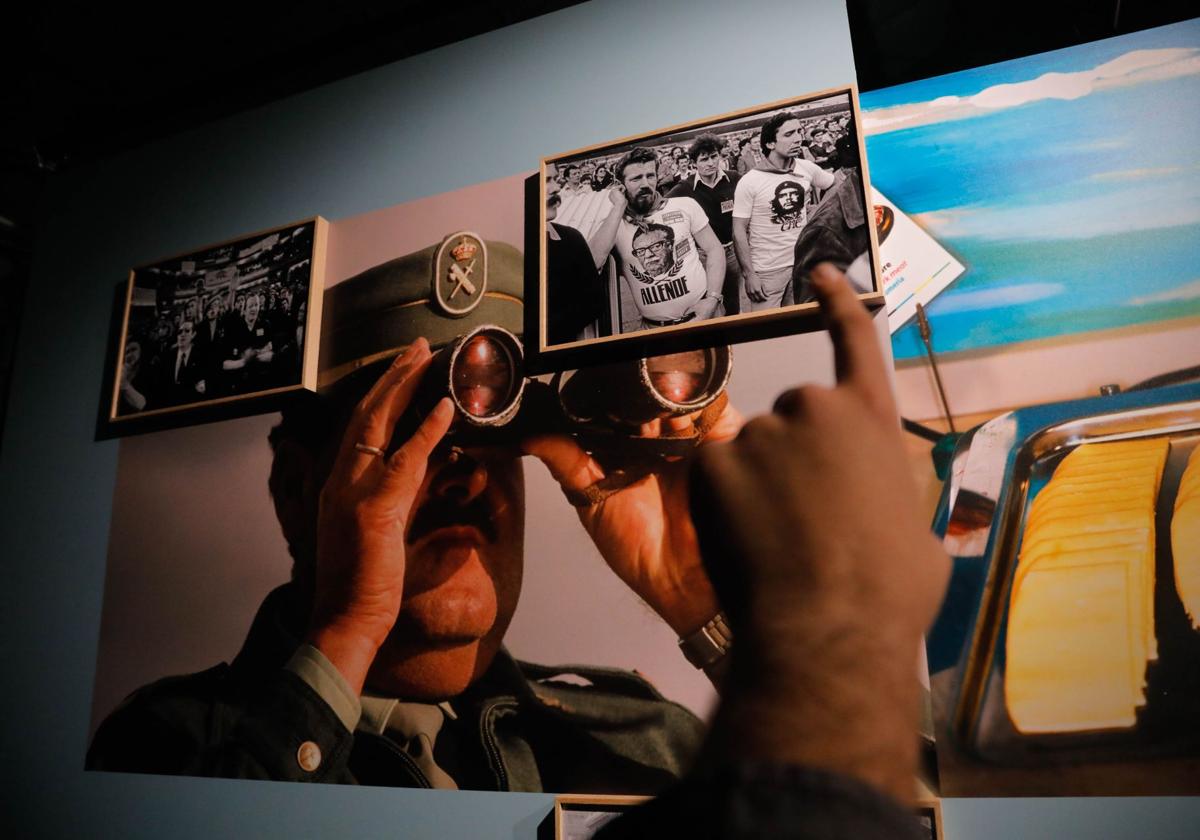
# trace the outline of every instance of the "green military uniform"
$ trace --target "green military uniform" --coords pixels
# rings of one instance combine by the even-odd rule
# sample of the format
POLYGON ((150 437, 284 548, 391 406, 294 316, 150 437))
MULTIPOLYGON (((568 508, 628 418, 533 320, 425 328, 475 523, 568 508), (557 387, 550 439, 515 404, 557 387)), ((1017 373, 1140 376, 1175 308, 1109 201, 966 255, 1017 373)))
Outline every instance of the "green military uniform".
MULTIPOLYGON (((404 747, 387 736, 349 730, 323 697, 285 666, 296 647, 296 635, 286 625, 293 593, 289 584, 271 593, 259 611, 244 646, 234 660, 199 673, 163 679, 137 691, 101 725, 88 752, 87 768, 103 770, 429 788, 430 782, 404 747)), ((703 735, 703 724, 687 710, 664 699, 636 674, 606 668, 554 668, 518 662, 501 651, 483 678, 450 703, 457 718, 438 738, 437 759, 463 788, 524 791, 562 791, 651 794, 680 777, 695 755, 703 735), (564 674, 590 685, 564 682, 564 674)))

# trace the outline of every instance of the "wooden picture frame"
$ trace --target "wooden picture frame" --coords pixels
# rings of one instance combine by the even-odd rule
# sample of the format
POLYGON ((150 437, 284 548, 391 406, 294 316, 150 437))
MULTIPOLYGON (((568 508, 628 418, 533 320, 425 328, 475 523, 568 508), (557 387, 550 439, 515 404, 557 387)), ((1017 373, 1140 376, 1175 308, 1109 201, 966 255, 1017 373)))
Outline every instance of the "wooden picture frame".
MULTIPOLYGON (((605 824, 626 811, 652 799, 646 796, 584 794, 564 794, 556 796, 553 814, 554 840, 589 840, 605 824)), ((940 798, 918 798, 913 807, 914 816, 921 821, 921 827, 929 831, 928 840, 944 840, 940 798)))
POLYGON ((316 390, 328 222, 318 216, 198 248, 131 269, 121 297, 115 303, 113 341, 109 347, 98 437, 109 437, 273 411, 298 392, 316 390))
POLYGON ((526 235, 525 346, 527 371, 539 374, 627 359, 762 339, 822 329, 818 305, 801 269, 793 286, 792 271, 798 265, 810 268, 829 250, 827 239, 813 241, 819 225, 799 244, 807 226, 819 209, 827 220, 842 206, 821 208, 824 202, 857 203, 855 224, 845 223, 857 260, 846 262, 860 299, 872 309, 884 304, 866 158, 855 85, 846 85, 680 124, 543 158, 526 187, 526 235), (722 238, 727 223, 733 224, 735 199, 720 192, 723 177, 731 182, 751 173, 728 178, 735 141, 746 155, 747 138, 759 138, 765 124, 777 139, 748 143, 758 160, 753 177, 738 189, 738 217, 749 219, 744 248, 722 238), (713 136, 723 151, 700 154, 720 159, 715 184, 701 190, 697 175, 671 182, 673 163, 699 170, 699 161, 678 156, 702 135, 713 136), (748 265, 757 266, 754 293, 764 299, 751 301, 745 282, 732 282, 748 265), (714 293, 712 258, 730 266, 722 274, 731 281, 714 293), (786 169, 771 169, 770 154, 786 144, 786 169), (615 190, 628 202, 619 221, 612 216, 615 190), (599 279, 593 283, 580 242, 589 248, 599 279), (591 183, 585 185, 576 173, 593 168, 591 183), (771 120, 787 117, 800 125, 772 125, 771 120), (692 194, 663 197, 668 186, 692 194), (636 165, 653 172, 637 183, 636 165), (657 167, 647 165, 645 150, 650 150, 657 167), (704 240, 719 247, 711 254, 702 246, 704 240), (581 318, 596 317, 577 331, 581 318), (808 163, 826 170, 815 174, 808 163))
POLYGON ((914 813, 921 822, 921 829, 929 829, 928 840, 944 840, 941 807, 941 800, 937 798, 923 798, 917 800, 913 807, 914 813), (925 820, 929 821, 930 825, 925 827, 925 820))
POLYGON ((606 823, 622 813, 647 801, 651 798, 646 796, 585 794, 562 794, 555 797, 553 820, 555 840, 588 840, 606 823))

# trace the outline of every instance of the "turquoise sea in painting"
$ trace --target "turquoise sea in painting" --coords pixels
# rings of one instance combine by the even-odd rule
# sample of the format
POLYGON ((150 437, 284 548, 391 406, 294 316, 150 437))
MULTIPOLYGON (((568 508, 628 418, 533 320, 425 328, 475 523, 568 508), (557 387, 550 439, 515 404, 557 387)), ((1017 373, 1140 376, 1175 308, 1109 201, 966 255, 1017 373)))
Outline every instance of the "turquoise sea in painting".
MULTIPOLYGON (((966 265, 966 272, 927 307, 938 353, 994 348, 1014 343, 1200 315, 1200 19, 1077 47, 862 94, 861 103, 871 179, 874 185, 966 265)), ((897 360, 919 357, 924 351, 912 322, 893 334, 893 353, 897 360)))

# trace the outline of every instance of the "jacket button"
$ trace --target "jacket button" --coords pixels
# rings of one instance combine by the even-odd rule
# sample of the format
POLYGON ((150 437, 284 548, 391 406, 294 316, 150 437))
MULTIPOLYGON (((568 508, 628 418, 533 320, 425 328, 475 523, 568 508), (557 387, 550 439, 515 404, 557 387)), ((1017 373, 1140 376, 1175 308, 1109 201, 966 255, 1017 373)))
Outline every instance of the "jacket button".
POLYGON ((297 750, 297 762, 302 769, 307 772, 313 772, 319 767, 322 759, 321 751, 318 745, 312 741, 304 741, 297 750))

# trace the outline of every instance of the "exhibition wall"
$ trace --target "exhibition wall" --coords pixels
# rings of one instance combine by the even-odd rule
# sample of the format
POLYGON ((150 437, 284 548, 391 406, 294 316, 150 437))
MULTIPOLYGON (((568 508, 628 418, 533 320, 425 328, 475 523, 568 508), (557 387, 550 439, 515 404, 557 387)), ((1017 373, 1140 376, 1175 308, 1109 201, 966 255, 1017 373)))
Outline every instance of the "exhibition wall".
MULTIPOLYGON (((541 156, 682 121, 847 83, 854 71, 844 7, 840 2, 758 2, 752 7, 610 0, 585 4, 324 87, 56 177, 49 187, 21 333, 0 467, 0 531, 3 535, 6 608, 0 621, 9 661, 0 711, 3 791, 0 824, 9 836, 159 837, 380 835, 413 838, 531 838, 554 802, 550 795, 429 792, 84 772, 119 442, 94 440, 113 292, 133 264, 314 214, 337 219, 529 171, 541 156)), ((1200 801, 1160 799, 947 800, 943 813, 948 838, 1185 836, 1200 816, 1200 801)))

